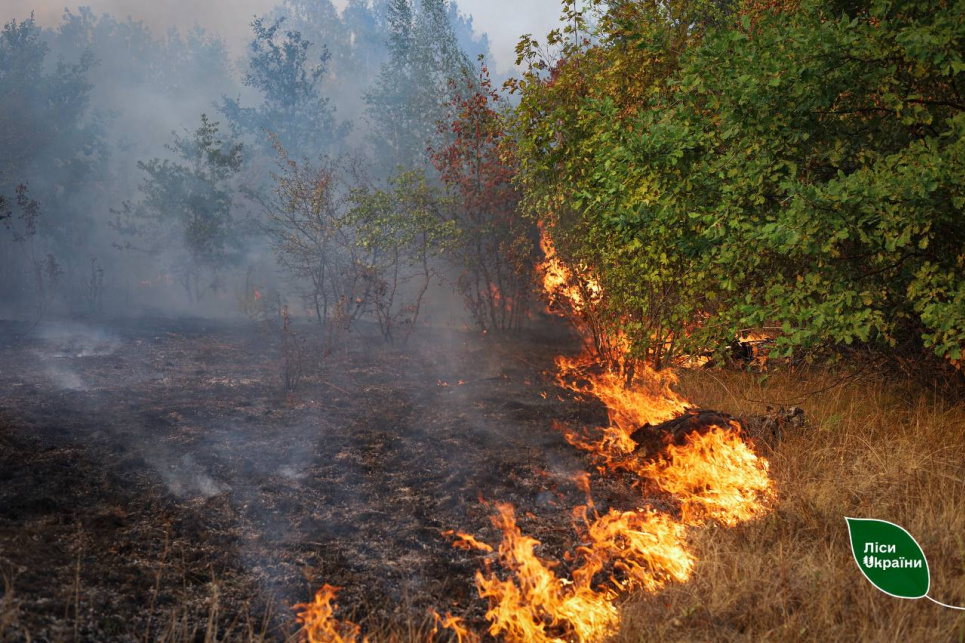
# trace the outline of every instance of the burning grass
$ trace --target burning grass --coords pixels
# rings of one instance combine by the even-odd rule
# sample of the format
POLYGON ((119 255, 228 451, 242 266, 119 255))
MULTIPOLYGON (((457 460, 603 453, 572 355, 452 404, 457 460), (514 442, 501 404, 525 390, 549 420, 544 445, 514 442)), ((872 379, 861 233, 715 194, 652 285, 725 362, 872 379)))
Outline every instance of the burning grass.
POLYGON ((711 524, 693 532, 690 540, 696 563, 689 583, 665 587, 657 597, 639 595, 622 609, 621 629, 613 641, 770 640, 958 640, 965 636, 965 615, 926 602, 895 599, 875 590, 858 572, 850 552, 844 515, 870 517, 896 522, 911 531, 926 550, 932 575, 932 595, 946 603, 965 606, 965 440, 965 404, 948 393, 937 393, 910 382, 877 377, 841 384, 842 376, 818 370, 771 373, 766 380, 748 373, 695 371, 682 374, 681 391, 696 404, 737 414, 761 413, 764 401, 800 403, 808 412, 808 427, 788 433, 769 455, 771 476, 779 495, 770 515, 730 528, 711 524), (820 392, 801 400, 808 391, 820 392))
MULTIPOLYGON (((500 503, 492 523, 503 536, 497 556, 505 578, 492 571, 490 559, 475 578, 480 597, 488 600, 489 635, 519 642, 598 641, 612 634, 618 622, 617 602, 622 592, 639 588, 654 593, 670 581, 685 582, 690 578, 695 560, 687 545, 688 527, 699 526, 708 518, 730 527, 762 515, 773 496, 766 460, 757 456, 742 439, 739 425, 712 426, 705 432, 687 435, 682 445, 669 444, 656 460, 644 460, 630 436, 642 426, 672 418, 686 411, 687 405, 670 387, 669 375, 645 372, 638 383, 620 383, 611 372, 588 369, 590 359, 573 360, 558 358, 560 386, 575 393, 600 399, 606 405, 611 425, 597 429, 598 439, 591 439, 591 431, 567 432, 567 440, 601 463, 597 470, 604 477, 627 471, 649 481, 680 503, 680 517, 653 509, 641 498, 639 507, 628 511, 611 510, 601 517, 593 505, 588 474, 576 477, 589 502, 574 509, 576 529, 583 544, 567 554, 570 575, 556 573, 557 563, 542 559, 534 553, 540 542, 519 530, 512 505, 500 503)), ((458 548, 491 550, 471 536, 456 542, 458 548)))
POLYGON ((529 338, 514 348, 518 361, 484 343, 467 349, 461 336, 430 354, 355 355, 340 379, 309 370, 301 399, 290 400, 281 391, 274 346, 253 352, 264 340, 221 330, 196 333, 166 327, 119 336, 108 355, 8 347, 0 428, 0 504, 0 626, 7 638, 209 640, 315 640, 472 641, 479 637, 530 640, 859 639, 905 638, 946 640, 965 630, 959 613, 879 595, 852 566, 843 515, 891 519, 911 529, 927 551, 936 599, 961 605, 965 592, 963 568, 965 407, 906 383, 868 380, 835 387, 833 376, 818 372, 772 373, 765 384, 752 375, 722 371, 681 371, 679 384, 655 381, 618 396, 596 395, 605 372, 567 372, 558 391, 539 372, 553 373, 555 352, 567 341, 529 338), (659 453, 637 454, 629 436, 638 421, 657 421, 691 405, 745 415, 765 410, 749 399, 802 404, 812 424, 785 432, 785 441, 751 449, 728 423, 675 440, 659 453), (72 369, 85 386, 54 390, 48 362, 72 369), (803 401, 795 400, 806 390, 824 391, 803 401), (553 425, 569 430, 569 443, 553 425))
MULTIPOLYGON (((494 637, 527 643, 584 642, 601 640, 613 633, 618 621, 617 601, 623 591, 641 588, 654 593, 670 580, 683 582, 689 578, 695 561, 687 546, 687 529, 711 518, 729 526, 760 516, 773 495, 765 461, 757 456, 743 440, 737 422, 709 426, 707 430, 685 435, 683 444, 668 444, 656 460, 643 461, 632 434, 685 413, 689 405, 672 390, 673 375, 645 370, 632 380, 594 363, 599 353, 587 350, 578 358, 557 357, 558 385, 582 398, 596 398, 607 408, 608 425, 595 429, 565 430, 568 442, 592 455, 599 463, 598 472, 605 477, 626 471, 646 479, 680 503, 680 517, 654 509, 641 497, 639 507, 625 512, 613 509, 601 516, 592 504, 589 475, 576 475, 577 484, 586 492, 588 503, 573 510, 582 544, 565 552, 569 573, 558 573, 559 563, 537 555, 540 540, 524 534, 517 523, 514 505, 498 502, 492 524, 501 535, 497 558, 503 576, 494 571, 491 557, 475 578, 479 597, 488 600, 488 633, 494 637)), ((596 285, 589 292, 557 258, 550 238, 544 233, 541 238, 545 259, 540 269, 549 306, 578 312, 603 294, 596 285)), ((345 626, 332 619, 331 588, 327 585, 299 617, 310 640, 356 641, 359 629, 348 625, 348 639, 342 639, 345 626)), ((492 553, 494 547, 460 531, 455 548, 492 553)), ((460 640, 470 634, 448 616, 442 625, 455 631, 460 640)), ((607 343, 621 343, 619 336, 607 343)))
POLYGON ((298 604, 293 607, 298 613, 297 620, 303 626, 302 633, 308 643, 354 643, 369 639, 361 639, 360 628, 357 624, 336 619, 335 612, 338 608, 335 601, 339 588, 326 584, 316 592, 313 602, 304 604, 298 604))
POLYGON ((713 426, 707 433, 690 435, 683 446, 670 444, 656 460, 641 467, 641 473, 663 491, 680 499, 683 522, 689 524, 699 524, 708 519, 730 526, 762 516, 774 495, 772 483, 768 475, 769 463, 765 459, 758 457, 741 437, 740 427, 735 424, 730 427, 713 426))

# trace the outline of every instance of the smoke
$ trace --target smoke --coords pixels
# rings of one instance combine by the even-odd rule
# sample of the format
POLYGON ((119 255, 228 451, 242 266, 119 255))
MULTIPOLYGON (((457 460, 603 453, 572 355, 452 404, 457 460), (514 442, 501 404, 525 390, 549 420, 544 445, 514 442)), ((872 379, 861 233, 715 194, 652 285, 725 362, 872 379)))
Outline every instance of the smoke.
MULTIPOLYGON (((89 0, 84 4, 98 14, 105 13, 142 22, 155 33, 164 33, 173 26, 186 31, 196 26, 217 32, 224 38, 234 56, 242 54, 250 35, 250 23, 253 17, 270 12, 277 3, 273 0, 210 0, 200 3, 187 0, 168 0, 164 2, 132 2, 128 0, 89 0)), ((510 0, 461 0, 457 5, 471 17, 477 31, 488 35, 497 69, 503 72, 511 72, 515 62, 514 49, 520 35, 530 33, 538 36, 546 33, 556 25, 560 9, 559 0, 529 0, 525 2, 510 0)), ((0 21, 26 18, 32 10, 41 24, 53 27, 62 17, 64 4, 55 0, 6 0, 0 10, 0 21)), ((348 0, 335 0, 334 4, 340 11, 345 8, 348 0)))
POLYGON ((82 374, 84 361, 88 358, 106 357, 114 353, 120 342, 115 336, 100 329, 77 322, 60 322, 41 325, 37 330, 36 334, 41 347, 33 351, 45 379, 54 391, 89 391, 90 383, 82 374))
MULTIPOLYGON (((0 201, 8 211, 19 188, 38 205, 30 221, 13 211, 14 230, 0 229, 0 293, 5 315, 28 319, 36 308, 47 314, 128 315, 146 313, 236 314, 252 283, 273 285, 284 301, 298 295, 294 283, 282 284, 264 231, 266 198, 270 197, 277 159, 265 131, 275 132, 298 161, 348 153, 363 159, 375 175, 397 168, 396 157, 377 136, 395 136, 393 114, 371 117, 365 109, 376 83, 388 85, 387 103, 406 95, 384 73, 390 36, 386 0, 262 0, 148 3, 99 0, 87 7, 62 9, 48 0, 11 0, 0 7, 0 18, 12 32, 0 47, 0 114, 0 201), (310 80, 312 100, 286 103, 276 71, 284 59, 256 61, 252 20, 263 16, 266 29, 284 17, 277 34, 261 42, 261 52, 286 46, 295 30, 309 47, 301 67, 284 71, 310 80), (195 145, 203 113, 218 128, 215 136, 226 147, 241 142, 244 162, 240 172, 218 183, 208 180, 215 168, 201 167, 180 142, 195 145), (229 230, 211 226, 227 198, 232 222, 229 230), (339 132, 310 131, 328 117, 339 132), (22 23, 33 13, 38 26, 22 23), (340 125, 352 125, 347 137, 340 125)), ((519 22, 507 22, 496 5, 475 0, 449 6, 450 37, 469 62, 498 42, 498 66, 508 68, 513 39, 556 13, 555 1, 513 8, 519 22)), ((418 103, 415 110, 423 122, 407 148, 423 151, 444 112, 418 103)), ((433 100, 445 99, 445 83, 435 80, 442 92, 422 91, 433 100)), ((291 90, 292 97, 310 91, 306 86, 291 90)))

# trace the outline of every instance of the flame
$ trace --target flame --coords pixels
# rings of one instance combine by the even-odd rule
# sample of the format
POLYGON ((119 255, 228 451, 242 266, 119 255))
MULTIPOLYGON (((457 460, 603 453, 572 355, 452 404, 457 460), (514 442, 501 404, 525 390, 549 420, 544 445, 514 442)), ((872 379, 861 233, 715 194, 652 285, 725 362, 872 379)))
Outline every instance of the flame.
POLYGON ((578 280, 571 269, 558 257, 555 245, 542 224, 539 224, 540 246, 545 258, 538 267, 538 272, 541 276, 543 289, 548 299, 548 311, 566 304, 574 311, 578 313, 584 311, 590 304, 599 300, 602 294, 599 282, 590 275, 578 280))
POLYGON ((644 589, 653 592, 669 581, 683 582, 689 579, 696 561, 686 546, 686 527, 669 516, 650 509, 622 512, 612 509, 602 517, 597 515, 592 521, 588 517, 589 507, 583 506, 575 509, 575 515, 585 523, 584 539, 588 542, 577 550, 585 562, 574 573, 574 578, 589 584, 595 575, 610 565, 613 569, 608 580, 616 590, 644 589), (615 576, 618 571, 623 578, 615 576))
POLYGON ((585 355, 578 358, 557 357, 558 372, 557 381, 562 388, 587 396, 596 397, 607 407, 610 424, 630 434, 645 424, 656 424, 677 417, 691 406, 670 388, 678 382, 671 371, 658 372, 645 368, 628 387, 624 377, 610 370, 597 373, 591 371, 592 360, 585 355))
POLYGON ((680 499, 683 519, 690 524, 697 524, 709 518, 729 526, 758 517, 766 511, 767 503, 774 494, 768 474, 769 463, 756 455, 740 437, 740 427, 735 425, 727 428, 713 426, 704 434, 690 434, 683 446, 669 445, 658 459, 642 468, 642 473, 652 479, 660 489, 680 499))
POLYGON ((453 548, 468 550, 466 551, 477 550, 487 552, 494 552, 493 548, 489 545, 476 539, 474 536, 461 532, 456 532, 452 530, 442 532, 442 536, 451 537, 455 535, 456 539, 453 543, 453 548))
POLYGON ((490 605, 485 617, 490 621, 489 634, 513 641, 542 642, 563 641, 565 637, 574 637, 580 641, 590 641, 600 638, 613 630, 617 621, 617 611, 613 601, 615 593, 611 591, 596 591, 589 587, 585 576, 578 582, 567 581, 556 576, 552 569, 556 564, 541 559, 534 553, 540 542, 524 535, 516 524, 514 509, 510 504, 497 504, 497 513, 492 519, 494 526, 502 532, 503 538, 498 550, 499 561, 511 575, 503 581, 493 572, 477 572, 476 583, 480 596, 489 599, 490 605))
POLYGON ((629 436, 645 424, 655 424, 678 416, 688 408, 686 402, 670 389, 671 376, 655 379, 657 374, 650 372, 648 384, 630 388, 622 387, 609 373, 589 374, 578 380, 583 386, 570 385, 571 390, 596 396, 607 405, 610 426, 592 431, 572 429, 559 425, 570 444, 590 453, 599 464, 598 469, 605 474, 620 471, 632 472, 641 480, 649 479, 662 491, 675 497, 680 505, 683 521, 693 526, 710 518, 729 526, 763 515, 773 494, 767 460, 758 456, 742 439, 740 427, 737 422, 725 427, 715 426, 703 433, 693 433, 687 436, 683 445, 667 444, 654 461, 645 461, 636 451, 639 445, 629 436))
MULTIPOLYGON (((763 515, 773 494, 766 460, 757 456, 741 439, 738 427, 713 427, 705 433, 687 436, 684 446, 668 445, 663 455, 653 462, 643 462, 631 454, 635 445, 627 431, 630 425, 605 428, 601 440, 582 442, 570 435, 570 441, 604 459, 603 473, 623 469, 651 479, 660 489, 680 502, 681 518, 646 507, 631 511, 611 510, 602 516, 594 510, 592 500, 574 510, 581 545, 576 548, 570 580, 555 573, 556 564, 539 558, 534 552, 541 542, 523 534, 516 524, 512 505, 499 504, 492 524, 503 534, 497 561, 510 575, 503 580, 487 567, 487 573, 477 572, 476 582, 479 595, 489 600, 489 634, 513 641, 594 641, 613 633, 618 620, 616 602, 621 592, 639 589, 654 593, 669 582, 685 582, 691 577, 696 560, 687 543, 688 529, 711 519, 728 526, 763 515)), ((641 414, 663 409, 655 399, 664 399, 669 409, 682 402, 676 397, 662 398, 631 390, 616 400, 645 400, 644 409, 630 407, 612 417, 637 421, 641 414)), ((463 536, 463 546, 492 551, 488 545, 463 536)), ((589 475, 580 474, 574 482, 589 495, 589 475)))
POLYGON ((467 628, 462 618, 453 616, 450 612, 446 612, 446 616, 444 618, 431 608, 429 612, 435 620, 435 625, 431 633, 433 637, 438 633, 439 628, 452 630, 457 639, 457 643, 474 643, 479 641, 479 637, 467 628))
POLYGON ((360 639, 360 627, 354 623, 339 621, 333 616, 337 606, 334 601, 340 588, 326 584, 316 592, 314 602, 294 605, 294 609, 301 610, 296 616, 299 623, 303 625, 304 638, 310 643, 367 643, 367 638, 360 639))
MULTIPOLYGON (((598 513, 590 496, 590 476, 583 472, 573 480, 587 494, 587 504, 573 509, 574 525, 580 544, 564 556, 569 574, 557 573, 564 565, 538 556, 540 541, 521 532, 511 504, 497 502, 491 521, 502 537, 494 556, 503 576, 493 570, 493 556, 486 556, 485 570, 476 572, 475 580, 479 596, 488 600, 489 635, 511 641, 538 643, 599 640, 615 632, 619 619, 617 602, 622 592, 639 589, 654 593, 670 582, 687 582, 697 561, 688 546, 688 531, 711 519, 729 527, 765 514, 774 496, 766 459, 757 456, 741 436, 740 425, 716 426, 687 435, 681 445, 667 441, 660 453, 639 455, 632 434, 644 425, 655 425, 683 414, 692 406, 672 389, 677 380, 671 372, 640 368, 632 380, 614 369, 601 369, 588 351, 578 358, 557 358, 559 386, 576 394, 598 398, 608 409, 608 427, 577 431, 561 426, 569 443, 592 454, 602 475, 627 472, 673 498, 679 507, 679 516, 644 505, 635 510, 598 513)), ((578 317, 604 296, 598 282, 588 276, 577 277, 558 257, 551 240, 541 225, 541 246, 546 257, 539 268, 550 309, 564 303, 578 317)), ((334 589, 326 585, 300 616, 311 641, 356 641, 359 627, 334 620, 334 589)), ((447 612, 445 618, 432 611, 437 627, 454 631, 459 643, 479 640, 460 619, 447 612)), ((446 531, 442 535, 455 538, 453 547, 493 554, 494 547, 462 532, 446 531)), ((629 343, 619 334, 605 339, 607 345, 627 354, 629 343)))
POLYGON ((592 454, 599 461, 601 471, 630 471, 640 474, 640 462, 634 455, 637 445, 630 437, 637 429, 648 424, 656 424, 677 417, 689 408, 687 402, 671 389, 677 380, 671 371, 656 372, 645 367, 631 385, 627 385, 625 378, 610 370, 594 370, 593 360, 585 355, 578 358, 557 357, 558 379, 560 387, 586 397, 596 397, 607 407, 609 426, 600 428, 574 430, 558 424, 569 444, 592 454))
MULTIPOLYGON (((574 509, 577 532, 582 543, 567 560, 572 562, 572 580, 556 575, 557 564, 536 556, 540 541, 524 535, 516 524, 513 506, 500 504, 492 522, 502 535, 497 561, 508 574, 504 580, 491 570, 487 559, 486 572, 477 572, 476 583, 480 596, 489 600, 489 634, 514 641, 598 640, 613 632, 618 620, 616 604, 620 592, 637 589, 655 592, 669 582, 687 582, 693 571, 695 559, 687 544, 687 530, 712 519, 728 526, 763 515, 773 494, 766 460, 758 457, 742 439, 738 425, 712 428, 686 437, 683 445, 668 444, 655 460, 645 460, 636 454, 637 444, 630 436, 643 425, 655 425, 679 416, 691 406, 671 388, 677 382, 672 373, 640 369, 633 381, 612 369, 600 369, 588 351, 578 358, 557 358, 559 386, 580 395, 596 397, 607 407, 609 426, 592 431, 563 429, 568 442, 593 454, 603 475, 628 470, 641 481, 648 480, 679 503, 680 517, 648 507, 623 512, 613 509, 601 516, 593 508, 588 474, 577 475, 576 484, 588 494, 588 504, 574 509)), ((603 296, 599 283, 591 279, 578 280, 558 256, 550 238, 540 226, 541 245, 545 258, 539 269, 551 308, 564 302, 578 316, 603 296)), ((622 335, 606 338, 607 344, 626 354, 629 342, 622 335)), ((462 546, 491 551, 491 547, 461 535, 462 546)))

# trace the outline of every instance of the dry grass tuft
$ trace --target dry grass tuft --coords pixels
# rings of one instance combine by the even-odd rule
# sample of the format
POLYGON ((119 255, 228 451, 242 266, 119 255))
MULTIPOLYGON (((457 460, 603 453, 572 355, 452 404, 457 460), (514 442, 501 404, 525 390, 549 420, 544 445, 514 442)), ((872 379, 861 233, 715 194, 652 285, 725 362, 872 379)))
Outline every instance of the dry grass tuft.
POLYGON ((15 572, 5 564, 0 567, 0 587, 2 587, 2 594, 0 594, 0 641, 6 640, 15 630, 19 626, 20 606, 14 590, 15 572))
POLYGON ((809 391, 818 391, 799 404, 807 412, 810 425, 789 434, 773 451, 764 447, 780 497, 771 514, 761 520, 732 529, 710 526, 692 534, 698 562, 692 582, 671 587, 656 595, 632 597, 625 605, 622 629, 614 641, 673 640, 914 640, 962 640, 965 636, 965 613, 942 608, 925 600, 911 601, 886 596, 864 579, 852 558, 844 516, 885 519, 903 526, 914 535, 927 554, 932 576, 931 596, 946 603, 965 606, 965 406, 907 381, 874 377, 835 385, 842 378, 822 371, 771 374, 765 381, 749 373, 693 372, 684 374, 680 385, 686 397, 700 406, 744 415, 764 411, 763 403, 799 399, 809 391))

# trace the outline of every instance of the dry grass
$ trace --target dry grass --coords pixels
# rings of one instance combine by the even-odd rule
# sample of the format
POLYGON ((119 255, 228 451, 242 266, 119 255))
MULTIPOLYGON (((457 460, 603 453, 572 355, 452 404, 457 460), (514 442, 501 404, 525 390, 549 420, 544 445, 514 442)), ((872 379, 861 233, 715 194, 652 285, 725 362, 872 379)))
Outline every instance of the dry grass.
MULTIPOLYGON (((221 603, 221 586, 213 579, 208 585, 208 595, 199 601, 181 597, 174 600, 172 605, 159 611, 158 617, 149 619, 142 633, 132 637, 130 633, 99 633, 108 640, 130 640, 157 643, 217 643, 221 642, 264 643, 300 643, 305 640, 302 631, 295 626, 293 613, 282 616, 283 628, 268 629, 275 616, 272 612, 253 614, 249 604, 230 613, 221 603)), ((80 568, 76 587, 69 588, 71 594, 79 598, 68 601, 65 616, 50 632, 40 637, 20 625, 20 603, 15 590, 15 574, 0 563, 0 642, 28 642, 36 640, 64 643, 97 639, 79 631, 80 593, 80 568)), ((367 639, 373 643, 401 643, 435 641, 443 643, 456 638, 448 631, 438 630, 432 615, 401 621, 375 617, 359 619, 356 612, 343 613, 340 617, 360 624, 367 639)), ((162 560, 160 575, 175 568, 166 555, 162 560)))
POLYGON ((623 626, 615 641, 676 640, 777 640, 944 641, 965 639, 965 612, 946 609, 924 600, 910 601, 886 596, 864 579, 852 558, 844 516, 876 518, 895 522, 911 531, 926 552, 932 574, 931 596, 946 603, 965 606, 965 405, 906 381, 878 376, 835 386, 841 377, 815 371, 809 373, 773 374, 763 384, 758 376, 746 373, 696 372, 684 374, 680 385, 687 398, 701 406, 742 414, 762 412, 762 401, 794 400, 811 391, 820 391, 799 404, 808 414, 810 426, 795 431, 767 455, 780 497, 770 516, 734 529, 711 526, 694 532, 692 542, 699 561, 692 581, 668 588, 657 595, 633 597, 625 604, 623 626))
POLYGON ((19 624, 19 617, 20 613, 19 602, 15 593, 14 588, 15 572, 6 565, 0 564, 0 585, 2 585, 2 595, 0 595, 0 640, 5 640, 8 632, 12 632, 19 624))

